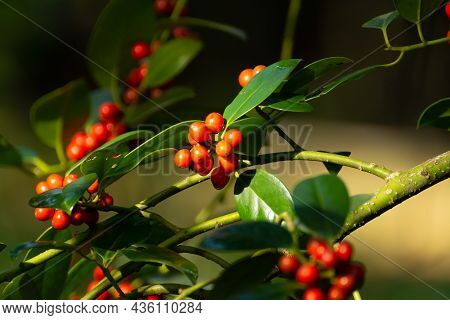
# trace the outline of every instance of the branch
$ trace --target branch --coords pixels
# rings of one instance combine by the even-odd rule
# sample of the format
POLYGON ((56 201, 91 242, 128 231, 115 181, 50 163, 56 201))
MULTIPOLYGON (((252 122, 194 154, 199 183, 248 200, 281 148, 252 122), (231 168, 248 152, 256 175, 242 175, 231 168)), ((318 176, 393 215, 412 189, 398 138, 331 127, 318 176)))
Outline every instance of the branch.
POLYGON ((343 228, 342 233, 339 238, 339 241, 349 234, 385 212, 401 203, 407 199, 440 182, 450 177, 450 153, 449 151, 408 170, 400 173, 398 172, 391 174, 387 179, 387 183, 377 191, 373 197, 350 214, 343 228))
POLYGON ((225 269, 229 267, 231 265, 227 261, 220 257, 208 251, 204 250, 200 248, 188 246, 180 245, 174 248, 174 252, 175 251, 179 253, 183 253, 195 255, 200 256, 215 263, 225 269))
POLYGON ((445 38, 441 38, 429 41, 419 43, 411 45, 405 46, 396 47, 394 46, 390 47, 386 47, 385 50, 392 51, 404 51, 402 52, 410 51, 422 48, 433 45, 435 45, 443 43, 450 41, 450 37, 443 37, 445 38))

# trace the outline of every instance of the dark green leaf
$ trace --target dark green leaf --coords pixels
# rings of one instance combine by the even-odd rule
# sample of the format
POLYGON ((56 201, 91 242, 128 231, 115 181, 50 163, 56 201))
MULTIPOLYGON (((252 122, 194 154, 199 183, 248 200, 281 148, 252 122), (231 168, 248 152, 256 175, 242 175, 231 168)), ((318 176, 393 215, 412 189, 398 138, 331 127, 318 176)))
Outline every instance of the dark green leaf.
POLYGON ((24 250, 37 249, 46 249, 44 250, 53 249, 74 249, 74 247, 63 243, 57 243, 54 241, 29 241, 17 245, 12 248, 9 253, 10 258, 17 258, 24 250))
POLYGON ((299 285, 295 282, 287 282, 274 283, 270 283, 260 284, 250 288, 247 288, 231 296, 230 299, 235 300, 285 300, 292 296, 296 291, 300 289, 299 285))
POLYGON ((211 298, 220 300, 232 298, 235 295, 247 289, 264 282, 269 274, 273 271, 277 263, 278 258, 278 254, 268 253, 259 256, 245 258, 237 262, 227 269, 222 272, 222 273, 215 283, 214 288, 211 294, 211 298))
POLYGON ((41 299, 39 289, 36 284, 33 280, 31 276, 25 273, 16 277, 10 282, 7 284, 2 293, 2 300, 32 300, 41 299))
POLYGON ((85 288, 87 284, 92 278, 92 272, 96 265, 95 263, 89 260, 83 258, 76 263, 69 271, 65 282, 63 291, 60 296, 60 298, 65 300, 69 299, 74 295, 78 295, 82 296, 85 292, 85 288))
POLYGON ((293 217, 295 217, 291 195, 287 189, 279 179, 262 169, 250 170, 246 171, 240 175, 235 184, 234 192, 237 210, 243 220, 252 220, 274 222, 279 214, 286 213, 293 217))
MULTIPOLYGON (((338 174, 342 168, 342 165, 336 164, 335 163, 323 162, 324 165, 329 172, 329 173, 338 174)), ((333 154, 342 155, 347 157, 351 155, 351 152, 347 151, 341 151, 337 152, 333 152, 333 154)))
POLYGON ((313 111, 313 107, 305 101, 305 95, 296 95, 292 96, 281 94, 274 94, 271 96, 261 104, 267 107, 278 110, 289 112, 309 112, 313 111))
POLYGON ((171 88, 163 92, 162 96, 156 99, 149 101, 143 103, 138 105, 132 105, 127 107, 127 111, 123 122, 130 126, 135 126, 143 122, 148 119, 154 114, 159 112, 163 109, 166 109, 176 104, 181 101, 189 99, 194 98, 195 94, 192 88, 179 86, 171 88))
POLYGON ((86 191, 87 189, 97 178, 96 174, 90 174, 85 176, 81 177, 77 180, 63 188, 53 189, 41 194, 34 197, 29 201, 30 206, 37 208, 52 208, 59 209, 64 211, 70 215, 73 208, 86 191))
POLYGON ((5 244, 1 242, 0 243, 0 252, 1 252, 7 247, 6 244, 5 244))
POLYGON ((359 194, 350 197, 350 207, 349 211, 351 212, 357 209, 358 207, 366 202, 372 198, 374 196, 371 194, 359 194))
POLYGON ((198 276, 198 269, 194 264, 177 253, 166 248, 160 247, 153 245, 145 245, 145 248, 126 249, 122 250, 122 254, 130 260, 136 262, 141 262, 163 264, 176 270, 186 275, 192 283, 196 283, 198 276))
POLYGON ((163 85, 183 71, 187 66, 200 52, 203 46, 202 42, 199 40, 191 38, 181 38, 172 40, 163 45, 152 55, 148 59, 147 63, 150 67, 151 70, 143 80, 141 85, 141 89, 145 89, 151 87, 155 87, 163 85))
POLYGON ((292 76, 282 88, 282 92, 286 93, 297 94, 305 95, 308 91, 309 83, 316 79, 317 79, 328 72, 333 70, 339 66, 352 62, 352 60, 344 57, 329 57, 314 62, 306 66, 292 76))
POLYGON ((109 102, 114 100, 114 99, 110 92, 104 89, 96 89, 98 90, 91 91, 90 95, 91 107, 91 111, 90 116, 88 120, 85 125, 86 129, 91 128, 92 124, 99 121, 99 109, 101 105, 105 102, 109 102))
POLYGON ((440 6, 441 0, 393 0, 395 6, 401 17, 411 22, 415 23, 422 19, 430 14, 440 6))
POLYGON ((207 28, 227 33, 236 37, 244 41, 247 39, 246 33, 242 30, 233 26, 213 21, 196 18, 190 17, 181 17, 175 20, 169 19, 160 20, 159 27, 160 29, 164 29, 170 27, 177 26, 200 27, 207 28))
POLYGON ((39 98, 33 105, 30 112, 30 117, 32 126, 35 132, 41 141, 48 146, 56 149, 61 148, 64 142, 68 142, 74 133, 80 129, 85 123, 89 116, 90 110, 90 104, 89 91, 86 83, 82 80, 78 80, 72 82, 61 88, 55 90, 39 98))
POLYGON ((208 249, 215 250, 253 250, 271 248, 289 248, 292 244, 292 238, 289 232, 281 226, 266 222, 247 221, 216 230, 214 233, 206 237, 202 242, 202 246, 208 249))
POLYGON ((115 0, 111 0, 103 10, 95 25, 89 40, 87 52, 90 59, 89 64, 93 77, 99 85, 111 91, 117 99, 118 92, 118 80, 121 76, 123 71, 127 71, 131 69, 132 65, 132 60, 129 52, 132 45, 135 41, 146 41, 150 42, 154 33, 156 20, 153 8, 153 2, 146 0, 135 0, 131 1, 115 0))
POLYGON ((296 59, 289 59, 280 61, 269 66, 265 69, 254 76, 252 80, 245 86, 231 103, 225 110, 223 115, 227 122, 227 126, 229 126, 234 122, 251 110, 260 104, 272 94, 297 66, 300 60, 296 59))
POLYGON ((340 178, 333 174, 329 174, 316 177, 305 180, 296 186, 293 195, 295 207, 302 229, 308 232, 323 238, 332 239, 338 234, 349 212, 350 204, 348 193, 344 184, 340 178))
POLYGON ((382 15, 380 15, 368 21, 362 25, 362 27, 367 28, 373 28, 377 29, 386 30, 390 23, 392 23, 399 15, 398 11, 396 10, 382 15))
POLYGON ((419 128, 427 126, 432 126, 445 129, 450 130, 450 98, 445 98, 432 104, 425 109, 422 113, 417 123, 417 127, 419 128))
POLYGON ((228 127, 231 129, 234 128, 240 130, 242 134, 242 141, 237 150, 239 153, 249 155, 257 155, 261 148, 264 142, 266 135, 266 129, 265 124, 267 124, 265 120, 260 118, 250 117, 252 118, 245 118, 238 120, 228 127))
POLYGON ((33 150, 23 147, 16 147, 11 144, 0 134, 0 166, 8 166, 19 167, 19 168, 24 166, 37 156, 33 150))

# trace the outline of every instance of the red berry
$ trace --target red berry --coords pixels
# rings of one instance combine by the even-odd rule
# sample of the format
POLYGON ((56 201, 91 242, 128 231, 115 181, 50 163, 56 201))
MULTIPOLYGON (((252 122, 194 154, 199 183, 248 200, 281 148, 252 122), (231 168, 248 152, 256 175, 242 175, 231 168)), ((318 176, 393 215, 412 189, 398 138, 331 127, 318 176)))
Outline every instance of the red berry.
MULTIPOLYGON (((445 12, 449 20, 450 18, 450 2, 448 2, 445 7, 445 12)), ((450 34, 450 31, 449 32, 450 34)))
POLYGON ((47 182, 46 181, 42 181, 37 184, 35 189, 37 194, 41 194, 48 191, 50 189, 47 182))
POLYGON ((35 208, 34 214, 35 212, 35 218, 40 221, 46 221, 52 218, 55 212, 55 209, 49 208, 35 208))
POLYGON ((307 245, 307 250, 308 252, 316 261, 321 258, 323 254, 328 247, 326 243, 318 239, 310 239, 307 245))
POLYGON ((192 169, 199 174, 204 176, 209 174, 213 168, 214 162, 213 160, 208 154, 204 161, 199 162, 197 163, 193 162, 192 165, 192 169))
POLYGON ((318 261, 320 263, 326 268, 332 268, 335 266, 337 261, 336 256, 334 252, 331 248, 326 248, 326 249, 318 261))
POLYGON ((222 115, 216 112, 213 112, 208 115, 205 120, 205 124, 208 129, 214 134, 218 133, 223 130, 224 124, 224 119, 222 115))
POLYGON ((141 81, 145 78, 148 72, 148 68, 146 64, 141 64, 137 69, 138 72, 141 79, 141 81))
POLYGON ((99 119, 105 122, 110 121, 116 122, 121 119, 122 113, 122 112, 117 105, 111 102, 105 102, 100 106, 99 111, 99 119))
POLYGON ((134 87, 138 87, 140 84, 142 80, 142 77, 140 71, 136 68, 131 70, 126 81, 130 86, 134 87))
POLYGON ((129 88, 125 90, 123 94, 123 99, 126 104, 133 104, 137 102, 139 98, 139 95, 137 90, 133 88, 129 88))
POLYGON ((168 0, 155 0, 154 3, 154 9, 157 14, 164 15, 170 15, 172 12, 174 8, 173 2, 168 0))
POLYGON ((345 275, 339 276, 335 279, 334 286, 338 287, 346 291, 346 292, 350 292, 354 290, 356 286, 357 283, 356 278, 355 276, 350 274, 351 275, 345 275))
POLYGON ((305 264, 301 266, 297 269, 296 276, 296 281, 300 283, 305 284, 309 286, 315 283, 319 280, 320 276, 320 275, 319 271, 315 265, 311 264, 305 264))
POLYGON ((66 149, 66 153, 69 159, 73 161, 78 161, 80 160, 86 155, 87 151, 85 147, 86 146, 80 146, 72 143, 68 145, 66 149))
POLYGON ((93 184, 89 186, 87 190, 88 192, 88 193, 92 194, 97 192, 99 187, 99 182, 97 179, 93 184))
POLYGON ((233 154, 228 157, 223 157, 219 156, 218 158, 219 164, 222 168, 226 174, 229 174, 235 171, 235 170, 238 165, 238 158, 236 157, 237 156, 233 154))
POLYGON ((134 43, 131 49, 131 54, 132 58, 136 60, 140 60, 150 55, 151 54, 151 50, 149 44, 146 43, 141 41, 137 41, 139 42, 134 43))
POLYGON ((328 301, 329 300, 345 300, 347 297, 347 292, 344 290, 340 288, 335 286, 331 286, 328 291, 327 294, 328 301))
POLYGON ((99 214, 97 210, 91 208, 87 208, 85 213, 84 220, 84 224, 85 222, 88 226, 92 227, 96 225, 99 219, 99 214))
POLYGON ((158 295, 148 295, 150 296, 146 296, 145 300, 160 300, 160 296, 158 295))
POLYGON ((233 148, 238 146, 242 141, 242 133, 237 129, 231 129, 226 132, 223 140, 229 143, 233 148))
POLYGON ((351 259, 353 249, 350 243, 346 241, 342 241, 334 247, 335 254, 338 261, 343 262, 349 262, 351 259))
POLYGON ((73 137, 72 138, 71 143, 78 145, 83 147, 85 145, 86 133, 82 131, 75 133, 73 137))
POLYGON ((228 175, 225 173, 221 167, 218 167, 214 169, 211 174, 211 181, 215 189, 220 190, 224 188, 228 183, 230 179, 228 175))
POLYGON ((253 76, 257 74, 266 68, 264 65, 259 65, 255 67, 252 72, 253 76))
POLYGON ((91 134, 90 134, 86 137, 85 144, 85 145, 87 152, 91 152, 98 148, 101 144, 97 137, 91 134))
POLYGON ((209 130, 203 122, 195 122, 190 125, 189 130, 189 134, 193 139, 199 143, 205 142, 209 140, 210 138, 210 132, 209 130))
POLYGON ((192 138, 190 134, 188 134, 188 140, 189 144, 192 144, 190 145, 194 146, 199 143, 196 142, 198 141, 196 141, 192 138))
POLYGON ((96 266, 93 271, 93 277, 94 279, 99 281, 103 279, 104 277, 105 279, 105 275, 102 269, 98 266, 96 266))
POLYGON ((216 153, 218 156, 227 157, 231 155, 232 153, 232 145, 227 142, 223 140, 221 141, 219 141, 216 145, 216 153))
POLYGON ((163 90, 160 88, 154 88, 150 90, 150 97, 153 99, 157 99, 161 97, 163 93, 163 90))
POLYGON ((85 222, 86 214, 86 210, 80 207, 76 206, 72 211, 70 218, 71 224, 77 226, 78 226, 84 223, 85 222))
POLYGON ((107 141, 109 137, 109 133, 105 123, 98 122, 93 124, 90 130, 90 134, 96 138, 97 138, 100 143, 102 144, 107 141))
POLYGON ((87 287, 86 292, 90 292, 99 282, 98 280, 94 280, 90 282, 87 287))
POLYGON ((190 30, 188 28, 182 27, 176 27, 172 30, 172 34, 174 38, 184 38, 190 36, 190 30))
POLYGON ((191 152, 187 149, 180 149, 175 155, 173 160, 175 165, 180 168, 189 168, 190 165, 192 160, 191 159, 191 152))
POLYGON ((204 163, 209 156, 208 149, 202 145, 198 144, 194 146, 193 146, 190 151, 192 161, 195 163, 204 163))
POLYGON ((106 193, 102 195, 100 199, 99 204, 102 207, 109 207, 113 205, 114 204, 114 200, 112 196, 106 193))
POLYGON ((241 87, 245 87, 249 81, 253 78, 253 70, 251 69, 245 69, 239 74, 238 81, 241 87))
POLYGON ((75 174, 71 174, 67 175, 64 179, 63 184, 64 187, 69 184, 77 180, 78 178, 79 177, 75 174))
POLYGON ((354 276, 358 287, 361 285, 363 280, 364 280, 365 274, 365 268, 362 264, 358 262, 355 262, 348 266, 347 273, 354 276))
POLYGON ((279 258, 278 263, 278 267, 280 271, 284 274, 289 275, 294 274, 300 266, 300 262, 299 261, 295 256, 291 255, 283 255, 279 258))
POLYGON ((325 298, 325 296, 323 292, 320 288, 308 288, 303 294, 302 299, 305 300, 324 300, 325 298))
POLYGON ((66 229, 70 224, 70 218, 68 214, 61 210, 56 210, 55 214, 53 216, 52 221, 52 225, 55 229, 60 230, 66 229))
MULTIPOLYGON (((125 280, 119 284, 119 288, 121 289, 124 294, 126 294, 130 293, 133 289, 131 283, 125 280)), ((119 293, 115 290, 114 289, 113 295, 116 299, 120 298, 120 297, 119 293)))

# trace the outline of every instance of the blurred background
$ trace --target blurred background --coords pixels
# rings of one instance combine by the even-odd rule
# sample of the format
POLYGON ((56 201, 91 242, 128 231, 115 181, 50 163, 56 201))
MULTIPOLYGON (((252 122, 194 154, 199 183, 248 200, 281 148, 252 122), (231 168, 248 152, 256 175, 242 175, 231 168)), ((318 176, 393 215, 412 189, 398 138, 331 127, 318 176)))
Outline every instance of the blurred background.
MULTIPOLYGON (((351 150, 355 157, 381 164, 395 170, 407 169, 449 149, 450 143, 448 132, 431 128, 416 130, 415 123, 422 110, 431 103, 449 95, 450 71, 449 47, 445 44, 407 53, 397 66, 371 73, 361 80, 353 82, 314 102, 315 112, 283 120, 282 124, 311 125, 312 131, 304 146, 313 150, 351 150)), ((368 268, 367 283, 361 292, 364 299, 441 299, 450 296, 450 220, 449 209, 450 182, 446 181, 409 200, 370 223, 355 233, 352 240, 356 247, 356 255, 368 268)), ((175 112, 179 115, 189 114, 189 107, 203 108, 197 119, 212 110, 222 111, 239 90, 236 78, 242 69, 260 64, 268 65, 279 59, 281 41, 288 0, 234 0, 222 1, 190 0, 189 15, 231 24, 245 30, 250 38, 244 43, 225 34, 203 29, 198 31, 205 44, 205 50, 176 81, 194 86, 198 97, 181 105, 175 112)), ((62 44, 0 2, 0 133, 14 144, 32 146, 46 159, 56 161, 52 151, 42 146, 32 132, 28 118, 29 107, 38 97, 79 77, 90 79, 86 61, 74 51, 62 44)), ((381 32, 359 27, 366 21, 376 16, 393 10, 392 0, 349 0, 343 1, 321 0, 304 0, 298 24, 294 56, 310 62, 329 56, 345 56, 357 61, 381 46, 383 42, 381 32)), ((78 50, 84 51, 91 30, 106 0, 89 1, 85 0, 8 0, 9 4, 78 50)), ((27 202, 34 193, 36 179, 14 170, 0 168, 0 197, 1 209, 0 240, 9 246, 35 238, 46 228, 47 224, 36 221, 27 202)), ((182 226, 190 226, 195 216, 216 193, 208 183, 195 187, 159 205, 155 211, 182 226)), ((148 177, 131 174, 112 186, 111 191, 119 205, 129 206, 179 179, 179 177, 148 177)), ((340 174, 352 194, 373 192, 383 181, 355 170, 344 168, 340 174)), ((325 173, 323 165, 290 163, 290 170, 280 177, 290 189, 307 176, 325 173)), ((422 24, 428 39, 443 37, 448 31, 448 21, 442 9, 422 24)), ((364 59, 356 68, 394 61, 397 54, 380 49, 364 59)), ((395 40, 393 44, 412 44, 419 40, 413 28, 395 40)), ((0 271, 14 265, 6 250, 0 254, 0 271)), ((392 36, 408 27, 406 22, 398 20, 389 28, 392 36)), ((231 196, 217 212, 225 212, 233 207, 231 196)), ((289 148, 273 136, 279 150, 289 148)), ((203 277, 216 270, 207 265, 204 269, 203 277)))

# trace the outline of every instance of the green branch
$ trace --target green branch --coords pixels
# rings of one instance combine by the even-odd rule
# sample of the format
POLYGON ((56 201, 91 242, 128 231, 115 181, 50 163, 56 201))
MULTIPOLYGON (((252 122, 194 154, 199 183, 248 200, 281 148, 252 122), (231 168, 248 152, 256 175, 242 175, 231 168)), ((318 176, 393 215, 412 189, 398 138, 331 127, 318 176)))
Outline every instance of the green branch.
POLYGON ((450 41, 450 37, 443 37, 445 38, 441 38, 424 42, 419 43, 407 46, 400 46, 398 47, 394 46, 385 48, 385 50, 392 51, 404 51, 402 52, 410 51, 426 47, 443 43, 450 41))
POLYGON ((287 14, 282 43, 281 54, 281 60, 286 59, 292 58, 293 53, 293 49, 295 41, 294 41, 298 19, 299 14, 301 7, 301 0, 290 0, 287 14))
POLYGON ((215 263, 225 269, 229 267, 231 265, 227 261, 220 257, 208 251, 204 250, 200 248, 188 246, 180 245, 174 248, 174 252, 175 251, 179 253, 183 253, 195 255, 200 256, 215 263))

